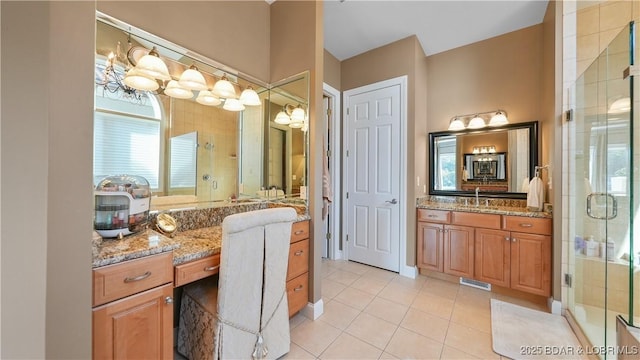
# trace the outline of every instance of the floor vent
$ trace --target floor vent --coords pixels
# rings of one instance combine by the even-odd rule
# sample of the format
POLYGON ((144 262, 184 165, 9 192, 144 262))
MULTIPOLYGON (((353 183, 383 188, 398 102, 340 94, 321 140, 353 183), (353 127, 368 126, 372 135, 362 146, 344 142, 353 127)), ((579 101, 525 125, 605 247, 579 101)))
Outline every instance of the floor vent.
POLYGON ((488 291, 491 291, 491 284, 471 279, 460 277, 460 284, 488 291))

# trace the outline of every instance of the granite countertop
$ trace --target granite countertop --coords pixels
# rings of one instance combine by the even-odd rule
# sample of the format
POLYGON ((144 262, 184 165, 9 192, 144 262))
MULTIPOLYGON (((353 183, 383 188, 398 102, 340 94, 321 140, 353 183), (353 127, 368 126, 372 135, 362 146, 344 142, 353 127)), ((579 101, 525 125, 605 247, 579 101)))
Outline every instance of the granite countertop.
MULTIPOLYGON (((171 237, 165 236, 153 230, 148 229, 141 233, 128 236, 123 239, 104 239, 101 243, 93 245, 93 268, 118 263, 168 251, 173 251, 173 266, 220 253, 222 240, 222 226, 212 226, 191 230, 179 231, 171 237)), ((309 215, 298 215, 296 222, 310 219, 309 215)))
POLYGON ((420 202, 417 206, 418 209, 423 209, 446 210, 468 212, 494 214, 520 216, 542 218, 551 218, 553 217, 551 213, 538 211, 529 211, 526 207, 512 206, 489 206, 481 205, 477 207, 474 205, 466 205, 458 203, 436 202, 431 202, 427 201, 425 202, 420 202))

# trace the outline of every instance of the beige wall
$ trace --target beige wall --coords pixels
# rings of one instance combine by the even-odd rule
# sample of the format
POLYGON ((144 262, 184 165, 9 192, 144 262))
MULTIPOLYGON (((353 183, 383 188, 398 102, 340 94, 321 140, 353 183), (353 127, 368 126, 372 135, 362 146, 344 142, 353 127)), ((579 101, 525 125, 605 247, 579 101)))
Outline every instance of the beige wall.
POLYGON ((416 222, 415 199, 420 193, 423 182, 426 177, 426 164, 420 157, 419 153, 426 153, 426 127, 424 121, 426 113, 426 66, 425 55, 415 35, 406 38, 364 53, 342 61, 340 70, 341 76, 341 83, 340 88, 344 91, 405 75, 408 79, 407 120, 407 141, 405 149, 407 155, 406 184, 408 201, 405 206, 407 216, 406 223, 400 226, 405 226, 407 246, 406 255, 407 260, 406 265, 415 266, 415 232, 416 222), (420 187, 417 182, 417 176, 420 176, 420 187))
POLYGON ((97 4, 98 10, 116 18, 183 47, 266 82, 270 80, 270 64, 269 59, 271 40, 269 27, 270 21, 270 6, 264 1, 110 1, 99 0, 97 4))
POLYGON ((40 2, 18 3, 2 1, 2 86, 5 90, 2 99, 2 216, 2 304, 2 339, 1 358, 22 359, 85 359, 90 357, 91 337, 91 265, 92 197, 92 138, 94 54, 95 38, 95 8, 93 2, 40 2))
POLYGON ((324 63, 324 83, 329 85, 335 89, 340 90, 341 68, 340 70, 341 62, 330 53, 324 49, 323 65, 324 63))
MULTIPOLYGON (((21 2, 1 1, 2 53, 1 85, 4 89, 1 108, 2 200, 2 249, 0 267, 2 286, 1 343, 0 358, 23 359, 87 359, 91 357, 91 286, 92 176, 93 91, 95 40, 95 2, 21 2)), ((311 44, 312 51, 298 54, 283 67, 270 68, 270 7, 264 1, 224 2, 99 2, 99 10, 264 81, 312 69, 312 104, 320 103, 322 78, 322 5, 302 6, 305 24, 292 21, 297 16, 286 16, 295 4, 278 5, 281 17, 288 19, 290 28, 305 35, 284 43, 292 49, 301 49, 299 41, 311 44)), ((313 296, 319 298, 319 282, 315 280, 313 296)), ((319 213, 319 204, 312 201, 312 211, 319 213)), ((319 260, 314 266, 319 270, 319 260)))

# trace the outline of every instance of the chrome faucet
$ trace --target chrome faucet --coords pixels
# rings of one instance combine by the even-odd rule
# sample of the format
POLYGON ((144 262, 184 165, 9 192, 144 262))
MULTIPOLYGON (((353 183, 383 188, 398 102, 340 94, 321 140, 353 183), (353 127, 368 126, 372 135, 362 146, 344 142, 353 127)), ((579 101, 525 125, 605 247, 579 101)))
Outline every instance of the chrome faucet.
POLYGON ((479 207, 479 192, 480 188, 478 187, 476 187, 475 192, 475 206, 478 207, 479 207))

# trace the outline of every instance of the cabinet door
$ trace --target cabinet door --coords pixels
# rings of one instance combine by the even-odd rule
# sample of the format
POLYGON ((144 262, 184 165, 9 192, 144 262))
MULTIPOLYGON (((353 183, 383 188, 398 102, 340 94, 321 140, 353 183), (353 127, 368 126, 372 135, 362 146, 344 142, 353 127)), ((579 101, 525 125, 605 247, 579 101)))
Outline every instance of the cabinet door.
POLYGON ((463 226, 454 226, 446 225, 444 228, 444 272, 457 276, 472 278, 474 271, 474 228, 463 226))
POLYGON ((171 283, 94 308, 93 313, 93 359, 173 359, 173 305, 172 301, 173 293, 173 286, 171 283))
POLYGON ((509 232, 501 230, 483 229, 475 229, 475 279, 496 285, 505 287, 509 287, 510 279, 510 241, 509 232))
POLYGON ((546 296, 550 296, 551 271, 550 267, 551 251, 551 236, 543 235, 511 232, 511 288, 539 295, 546 296))
POLYGON ((443 270, 443 225, 424 222, 418 222, 418 258, 417 260, 419 269, 420 268, 442 272, 443 270))

